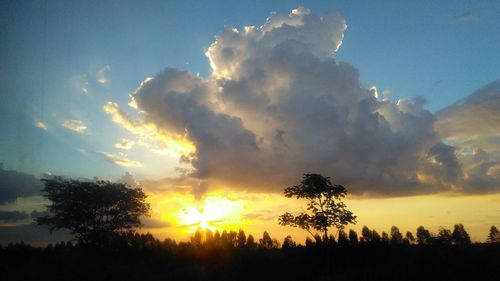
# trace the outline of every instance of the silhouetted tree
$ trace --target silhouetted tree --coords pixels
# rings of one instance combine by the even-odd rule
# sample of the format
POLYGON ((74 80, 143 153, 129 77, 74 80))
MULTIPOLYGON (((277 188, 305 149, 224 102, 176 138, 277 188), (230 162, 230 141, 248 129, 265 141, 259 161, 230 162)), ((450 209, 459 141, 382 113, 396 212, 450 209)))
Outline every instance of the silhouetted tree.
POLYGON ((328 229, 333 226, 340 230, 350 223, 355 223, 356 216, 354 216, 352 212, 348 210, 342 199, 348 194, 346 189, 343 185, 332 184, 329 177, 324 177, 318 174, 304 174, 300 184, 290 187, 285 188, 284 192, 286 197, 295 197, 299 199, 303 198, 308 200, 307 207, 308 212, 303 212, 295 216, 287 212, 278 218, 281 225, 289 225, 293 227, 298 227, 306 230, 312 235, 311 229, 322 232, 326 242, 328 238, 328 229))
POLYGON ((390 241, 389 235, 384 231, 383 230, 381 237, 381 242, 385 244, 388 244, 390 241))
POLYGON ((452 235, 450 230, 445 228, 441 227, 438 232, 438 234, 435 240, 435 242, 441 245, 451 245, 452 243, 452 235))
POLYGON ((232 245, 228 232, 225 230, 224 229, 220 237, 220 244, 221 246, 226 248, 232 246, 231 243, 232 245))
POLYGON ((349 231, 349 236, 348 234, 350 244, 353 245, 357 245, 359 241, 358 240, 358 236, 356 232, 357 231, 355 231, 351 229, 349 231))
POLYGON ((329 245, 334 245, 336 242, 335 237, 331 234, 330 233, 328 241, 329 245))
POLYGON ((252 234, 251 234, 247 236, 246 246, 249 248, 255 248, 257 245, 254 238, 252 234))
POLYGON ((209 229, 206 229, 205 232, 205 240, 204 238, 205 244, 212 246, 214 243, 214 236, 213 232, 209 229))
POLYGON ((309 237, 306 237, 305 243, 306 247, 312 247, 314 245, 314 241, 309 237))
POLYGON ((202 240, 203 236, 202 233, 202 229, 200 228, 198 228, 194 234, 195 235, 191 236, 191 243, 196 246, 200 246, 202 244, 202 240))
POLYGON ((381 237, 376 230, 373 230, 372 233, 372 242, 375 244, 381 243, 382 239, 381 237))
POLYGON ((284 249, 296 247, 296 243, 295 243, 290 235, 287 235, 284 239, 282 246, 282 248, 286 248, 284 249))
POLYGON ((338 233, 338 245, 349 245, 349 240, 347 235, 343 229, 340 229, 338 233))
POLYGON ((247 239, 245 234, 243 230, 241 228, 238 233, 237 240, 237 247, 244 247, 246 243, 247 239))
POLYGON ((221 235, 219 231, 217 229, 214 234, 214 239, 213 237, 214 243, 215 245, 220 246, 221 242, 221 235))
POLYGON ((315 233, 314 238, 316 244, 321 244, 323 240, 321 236, 322 235, 316 234, 315 233))
POLYGON ((398 227, 397 226, 393 226, 391 227, 390 236, 390 242, 393 244, 402 244, 403 242, 403 237, 398 227))
POLYGON ((412 233, 413 232, 407 231, 405 237, 408 240, 409 244, 414 244, 415 242, 415 238, 412 233))
POLYGON ((417 243, 420 245, 430 244, 432 237, 429 231, 424 228, 423 226, 419 226, 417 229, 416 233, 417 239, 417 243))
POLYGON ((489 229, 489 234, 487 238, 487 242, 490 243, 500 243, 500 232, 495 226, 491 226, 490 231, 489 229))
POLYGON ((230 230, 228 234, 228 246, 231 247, 236 247, 238 243, 237 239, 238 233, 235 231, 230 230))
POLYGON ((471 244, 471 240, 469 235, 462 224, 455 224, 454 227, 454 229, 451 235, 452 235, 452 239, 454 244, 459 245, 469 245, 471 244))
POLYGON ((259 247, 265 249, 270 249, 275 248, 274 242, 267 231, 265 231, 263 232, 263 236, 259 241, 259 247))
POLYGON ((366 226, 363 226, 361 234, 362 234, 362 236, 361 240, 366 243, 372 243, 373 239, 373 235, 371 230, 366 226))
POLYGON ((39 225, 48 225, 50 230, 67 229, 72 233, 79 242, 101 244, 105 243, 121 232, 141 226, 140 216, 149 216, 150 205, 145 202, 147 197, 141 188, 129 188, 126 184, 95 180, 89 181, 66 179, 59 176, 43 180, 45 185, 43 189, 44 195, 50 202, 48 208, 49 214, 35 219, 39 225))

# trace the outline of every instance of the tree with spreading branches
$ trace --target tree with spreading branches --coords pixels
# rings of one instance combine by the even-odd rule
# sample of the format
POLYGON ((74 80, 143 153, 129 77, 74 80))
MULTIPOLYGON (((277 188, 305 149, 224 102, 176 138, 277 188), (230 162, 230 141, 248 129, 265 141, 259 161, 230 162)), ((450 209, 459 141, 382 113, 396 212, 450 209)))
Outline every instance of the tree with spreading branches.
POLYGON ((37 218, 37 224, 42 225, 48 225, 51 230, 68 229, 80 243, 89 244, 103 244, 109 242, 114 236, 141 226, 140 216, 149 216, 150 205, 146 202, 146 195, 141 188, 131 188, 125 184, 98 180, 79 180, 54 177, 47 179, 42 179, 45 185, 43 189, 44 195, 49 201, 48 210, 48 215, 37 218))
POLYGON ((347 207, 343 200, 347 194, 346 188, 341 185, 331 183, 330 177, 324 177, 318 174, 304 174, 300 184, 285 188, 284 192, 286 197, 290 198, 294 197, 307 200, 307 210, 295 215, 287 212, 279 217, 279 222, 281 225, 301 228, 309 232, 310 236, 315 236, 313 231, 317 231, 323 234, 324 241, 328 241, 328 232, 329 228, 334 227, 338 230, 343 230, 347 224, 356 223, 356 217, 347 207))

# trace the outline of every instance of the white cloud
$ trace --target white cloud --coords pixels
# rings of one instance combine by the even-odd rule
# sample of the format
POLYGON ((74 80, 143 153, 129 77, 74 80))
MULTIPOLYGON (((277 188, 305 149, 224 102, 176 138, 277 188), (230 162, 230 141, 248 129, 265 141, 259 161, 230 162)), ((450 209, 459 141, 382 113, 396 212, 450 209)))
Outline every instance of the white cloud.
POLYGON ((118 181, 119 183, 123 183, 131 187, 135 188, 140 186, 140 184, 130 172, 126 172, 118 181))
POLYGON ((116 143, 114 146, 117 148, 127 150, 131 149, 135 143, 134 141, 122 138, 120 142, 116 143))
POLYGON ((106 65, 97 70, 96 77, 96 81, 102 86, 106 86, 109 84, 110 80, 110 79, 107 74, 111 69, 110 65, 106 65))
POLYGON ((358 70, 350 64, 336 62, 332 55, 342 43, 346 22, 337 12, 321 16, 312 15, 307 9, 300 8, 287 15, 272 14, 261 27, 230 28, 219 34, 206 53, 212 68, 212 74, 207 80, 178 69, 168 68, 152 78, 147 78, 133 94, 131 103, 140 113, 140 119, 132 120, 114 103, 108 103, 104 109, 119 124, 140 136, 149 134, 150 139, 175 136, 189 141, 196 149, 179 152, 181 161, 194 167, 191 176, 205 182, 217 182, 234 188, 280 190, 285 186, 297 182, 303 173, 314 172, 332 176, 334 182, 347 185, 352 192, 384 195, 425 193, 457 190, 457 184, 462 180, 463 172, 456 156, 455 148, 442 142, 434 128, 435 116, 424 108, 424 98, 402 99, 395 103, 389 100, 387 91, 383 91, 384 100, 375 98, 376 88, 365 88, 359 80, 358 70))
POLYGON ((87 127, 83 121, 77 120, 66 120, 60 125, 63 127, 69 130, 71 130, 78 133, 84 133, 87 129, 87 127))
POLYGON ((123 153, 114 154, 105 152, 94 152, 98 155, 102 157, 109 162, 116 164, 123 167, 142 167, 142 163, 141 162, 129 159, 127 155, 123 153))
POLYGON ((89 94, 89 88, 88 75, 86 74, 81 74, 71 77, 70 82, 71 87, 82 94, 87 95, 89 94))
POLYGON ((44 123, 40 121, 38 121, 35 123, 35 127, 39 128, 45 131, 48 131, 48 126, 44 123))

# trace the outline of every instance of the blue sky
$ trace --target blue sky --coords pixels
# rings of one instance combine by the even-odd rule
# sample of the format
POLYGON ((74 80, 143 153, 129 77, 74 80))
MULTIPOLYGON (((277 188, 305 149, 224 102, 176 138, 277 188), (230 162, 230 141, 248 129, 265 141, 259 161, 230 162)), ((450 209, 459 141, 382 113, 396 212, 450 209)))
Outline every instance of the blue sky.
MULTIPOLYGON (((136 88, 144 78, 159 73, 164 67, 177 67, 207 77, 210 73, 209 63, 204 54, 216 35, 228 26, 262 25, 271 12, 286 14, 298 6, 305 6, 318 15, 333 10, 339 11, 348 26, 341 48, 334 56, 338 61, 346 61, 357 68, 366 87, 375 85, 380 93, 385 90, 391 91, 393 100, 421 95, 428 100, 427 109, 435 112, 469 95, 475 90, 499 78, 500 68, 500 17, 500 3, 495 1, 231 1, 2 1, 0 11, 0 54, 1 136, 0 160, 6 168, 39 175, 47 171, 74 176, 94 176, 116 178, 129 169, 144 177, 161 177, 173 172, 177 160, 151 155, 148 169, 134 168, 125 169, 97 157, 95 152, 117 152, 114 144, 122 138, 130 137, 129 133, 115 125, 101 108, 108 101, 118 102, 127 112, 128 94, 136 88), (62 128, 60 124, 67 119, 84 121, 88 128, 83 135, 62 128), (42 121, 50 128, 48 133, 33 126, 38 121, 42 121), (100 69, 108 81, 102 84, 98 83, 100 69), (88 95, 82 94, 80 86, 87 82, 88 95)), ((146 152, 138 150, 129 154, 130 159, 146 152)))

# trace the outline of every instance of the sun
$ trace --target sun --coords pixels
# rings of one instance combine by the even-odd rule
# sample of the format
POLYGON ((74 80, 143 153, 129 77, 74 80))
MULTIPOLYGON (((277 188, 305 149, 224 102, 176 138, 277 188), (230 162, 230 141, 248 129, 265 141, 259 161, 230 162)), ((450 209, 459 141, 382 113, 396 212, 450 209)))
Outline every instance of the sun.
POLYGON ((192 205, 187 206, 180 211, 178 215, 178 219, 179 223, 187 228, 189 232, 193 233, 199 228, 211 230, 212 231, 226 229, 238 228, 241 223, 241 217, 243 210, 243 206, 242 202, 227 200, 229 199, 216 196, 210 196, 200 202, 192 202, 192 205))

